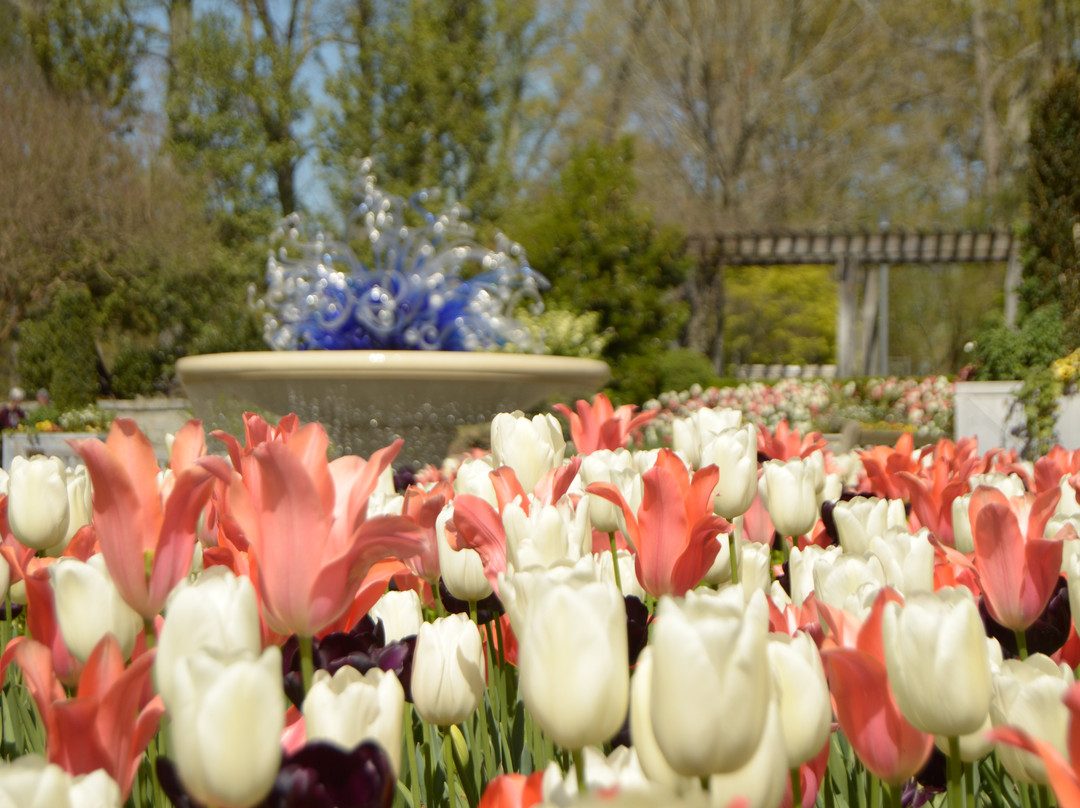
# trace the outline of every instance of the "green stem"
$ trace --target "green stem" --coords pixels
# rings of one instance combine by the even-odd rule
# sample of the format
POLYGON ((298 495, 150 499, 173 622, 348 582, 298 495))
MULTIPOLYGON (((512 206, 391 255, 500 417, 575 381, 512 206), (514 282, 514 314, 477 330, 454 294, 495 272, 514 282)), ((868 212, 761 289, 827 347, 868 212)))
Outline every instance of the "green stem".
POLYGON ((958 736, 948 736, 948 743, 949 750, 948 759, 948 803, 951 808, 963 808, 962 776, 962 762, 960 756, 960 745, 958 736))
MULTIPOLYGON (((404 706, 404 713, 403 718, 405 733, 406 752, 408 759, 410 778, 410 788, 412 808, 419 808, 421 802, 420 795, 420 786, 417 769, 416 746, 413 719, 413 706, 407 702, 404 706)), ((402 773, 398 773, 399 779, 402 773)))
POLYGON ((898 784, 899 785, 889 785, 887 788, 888 808, 901 808, 902 785, 898 784))
POLYGON ((1025 631, 1016 629, 1015 634, 1018 650, 1018 655, 1021 660, 1026 660, 1028 657, 1028 651, 1025 631))
POLYGON ((610 550, 613 564, 613 568, 616 585, 620 594, 624 594, 621 583, 621 575, 616 546, 615 532, 611 531, 609 534, 610 550))
POLYGON ((455 773, 455 763, 453 757, 452 740, 449 727, 444 727, 443 738, 444 765, 446 772, 446 779, 448 798, 448 808, 455 808, 458 802, 457 798, 454 773, 455 773))
POLYGON ((792 794, 792 804, 793 808, 800 808, 802 804, 802 793, 801 772, 800 767, 796 766, 790 769, 790 778, 792 794))
POLYGON ((309 692, 312 684, 314 673, 313 640, 311 636, 297 636, 298 648, 300 655, 301 671, 304 696, 309 692))
POLYGON ((738 561, 738 536, 741 531, 741 516, 736 521, 735 531, 727 536, 729 553, 731 573, 731 580, 732 584, 739 584, 738 561))
POLYGON ((579 797, 583 798, 587 791, 585 775, 585 761, 582 749, 576 749, 571 752, 575 768, 579 797))
POLYGON ((153 618, 148 618, 144 620, 144 625, 146 644, 147 649, 153 648, 156 643, 156 635, 153 618))
POLYGON ((975 766, 974 762, 969 763, 965 762, 963 766, 965 782, 966 800, 968 808, 975 808, 977 801, 977 797, 975 789, 975 766))
MULTIPOLYGON (((473 756, 476 760, 474 767, 477 777, 477 782, 482 784, 482 767, 484 758, 488 755, 488 738, 487 711, 485 701, 481 700, 477 716, 480 725, 481 745, 480 754, 473 756)), ((486 654, 487 670, 487 687, 489 688, 495 685, 492 639, 490 622, 485 625, 488 637, 488 645, 486 654)), ((477 601, 470 601, 469 605, 471 620, 479 627, 477 601)))
POLYGON ((870 797, 869 804, 870 808, 881 808, 881 798, 882 784, 881 779, 868 773, 870 780, 870 797))
POLYGON ((1017 782, 1017 786, 1021 800, 1021 804, 1022 808, 1030 808, 1030 794, 1028 784, 1017 782))

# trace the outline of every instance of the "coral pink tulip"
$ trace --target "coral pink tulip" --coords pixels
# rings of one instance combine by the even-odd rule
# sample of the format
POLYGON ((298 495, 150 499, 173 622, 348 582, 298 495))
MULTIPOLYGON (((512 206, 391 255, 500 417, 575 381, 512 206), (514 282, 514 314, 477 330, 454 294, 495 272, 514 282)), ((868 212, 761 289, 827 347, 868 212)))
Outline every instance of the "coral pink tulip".
POLYGON ((727 521, 713 514, 713 495, 719 474, 716 466, 709 466, 694 473, 691 478, 682 462, 672 451, 660 450, 655 466, 643 475, 643 499, 636 515, 632 512, 617 487, 609 483, 594 483, 586 488, 587 492, 604 498, 622 508, 626 524, 628 540, 635 550, 637 577, 648 594, 658 597, 664 594, 682 596, 701 581, 713 563, 720 546, 715 537, 720 533, 729 531, 731 526, 727 521))
POLYGON ((228 484, 224 523, 233 525, 246 542, 257 573, 254 577, 265 621, 274 632, 313 636, 348 610, 370 566, 389 556, 410 557, 423 549, 422 531, 415 523, 396 515, 367 518, 367 503, 380 475, 400 450, 402 441, 374 453, 369 461, 349 455, 328 463, 325 454, 325 434, 320 428, 310 441, 297 441, 298 432, 289 443, 267 440, 241 459, 242 473, 235 472, 222 458, 206 457, 198 462, 228 484))
POLYGON ((1060 574, 1062 554, 1062 541, 1043 538, 1045 526, 1054 512, 1061 491, 1056 487, 1037 496, 1030 493, 1022 497, 1008 498, 995 488, 980 485, 971 496, 970 517, 975 553, 975 566, 988 611, 997 622, 1016 631, 1026 630, 1045 609, 1060 574))
POLYGON ((527 808, 543 801, 542 786, 543 772, 539 771, 527 776, 515 773, 499 775, 489 782, 479 803, 479 808, 527 808))
POLYGON ((767 459, 780 460, 785 461, 799 457, 806 458, 816 450, 826 450, 827 442, 820 432, 810 432, 803 436, 797 431, 789 429, 788 421, 784 418, 776 427, 774 432, 770 434, 767 428, 763 425, 758 425, 758 452, 767 459))
POLYGON ((635 405, 626 404, 615 409, 607 395, 600 393, 594 397, 592 404, 581 398, 576 403, 576 415, 566 404, 555 404, 554 409, 569 420, 572 440, 579 454, 588 454, 600 450, 612 450, 624 448, 641 427, 657 415, 659 411, 647 411, 634 415, 635 405))
POLYGON ((211 494, 213 478, 206 469, 191 464, 174 474, 165 488, 158 483, 158 465, 153 446, 132 420, 118 418, 113 423, 106 441, 95 439, 72 441, 72 445, 86 463, 93 485, 93 523, 109 573, 125 601, 147 621, 158 614, 172 588, 190 572, 198 519, 211 494))
POLYGON ((843 643, 843 647, 830 647, 822 652, 837 720, 860 760, 875 775, 891 785, 902 783, 920 770, 930 756, 934 737, 917 729, 902 715, 889 684, 882 638, 882 616, 887 603, 900 601, 899 594, 886 588, 879 594, 864 624, 855 632, 845 631, 845 636, 837 636, 843 613, 819 603, 822 620, 830 626, 830 638, 843 643))
POLYGON ((156 733, 165 708, 159 695, 151 697, 149 685, 154 655, 152 651, 141 655, 125 668, 122 653, 114 637, 107 635, 96 646, 80 676, 75 696, 68 698, 55 676, 50 650, 32 639, 18 638, 8 647, 23 672, 28 690, 34 700, 46 729, 48 760, 73 775, 85 774, 102 768, 117 782, 125 800, 130 792, 144 751, 156 733))

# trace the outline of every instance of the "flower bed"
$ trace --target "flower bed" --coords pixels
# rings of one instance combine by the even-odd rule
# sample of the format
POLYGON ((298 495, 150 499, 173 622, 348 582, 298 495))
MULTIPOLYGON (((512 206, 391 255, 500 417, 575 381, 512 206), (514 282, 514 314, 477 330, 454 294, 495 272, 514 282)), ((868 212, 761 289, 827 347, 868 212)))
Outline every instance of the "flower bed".
POLYGON ((876 805, 931 799, 951 805, 1047 805, 1051 789, 1065 805, 1079 793, 1080 686, 1073 683, 1080 647, 1069 606, 1080 593, 1080 555, 1076 554, 1080 454, 1056 450, 1030 465, 1011 453, 945 440, 916 451, 910 437, 846 457, 833 456, 819 435, 750 424, 739 411, 698 407, 684 417, 613 407, 603 396, 533 418, 502 413, 491 424, 491 453, 460 461, 448 478, 394 488, 390 469, 400 442, 364 458, 327 459, 325 430, 290 417, 273 426, 251 415, 243 439, 225 436, 225 456, 211 455, 196 421, 177 433, 166 473, 159 474, 152 447, 130 420, 115 420, 107 439, 76 441, 84 471, 38 457, 14 467, 0 509, 0 570, 8 597, 3 641, 1 804, 26 805, 410 806, 639 805, 687 806, 876 805), (630 452, 635 434, 670 416, 672 448, 630 452))

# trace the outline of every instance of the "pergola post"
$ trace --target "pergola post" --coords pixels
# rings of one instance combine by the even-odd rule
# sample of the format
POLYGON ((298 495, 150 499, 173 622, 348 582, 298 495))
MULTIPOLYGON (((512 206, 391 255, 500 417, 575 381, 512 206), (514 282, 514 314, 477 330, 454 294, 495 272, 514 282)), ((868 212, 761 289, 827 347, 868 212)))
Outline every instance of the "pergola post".
POLYGON ((857 305, 857 277, 859 265, 858 259, 850 255, 841 256, 837 263, 838 291, 839 297, 836 324, 836 350, 838 375, 842 378, 855 376, 856 315, 857 305))
POLYGON ((1015 243, 1009 253, 1005 278, 1005 303, 1004 314, 1006 325, 1010 327, 1015 327, 1018 308, 1018 288, 1021 280, 1022 270, 1019 253, 1019 245, 1015 243))

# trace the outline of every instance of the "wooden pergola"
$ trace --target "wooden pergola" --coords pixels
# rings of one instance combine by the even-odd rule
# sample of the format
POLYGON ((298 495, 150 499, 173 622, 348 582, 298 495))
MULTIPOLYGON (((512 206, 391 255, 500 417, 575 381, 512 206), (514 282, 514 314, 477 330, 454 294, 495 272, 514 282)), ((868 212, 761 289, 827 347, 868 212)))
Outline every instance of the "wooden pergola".
POLYGON ((891 265, 991 262, 1006 263, 1005 296, 1005 319, 1011 324, 1015 321, 1017 302, 1016 289, 1020 279, 1019 240, 1010 233, 996 231, 933 233, 913 233, 886 231, 878 233, 739 233, 690 236, 688 247, 699 254, 703 267, 715 272, 726 266, 835 265, 838 283, 839 303, 836 325, 837 369, 841 377, 875 372, 887 374, 888 324, 888 272, 891 265), (860 308, 863 326, 861 337, 861 367, 856 367, 857 324, 860 308), (858 293, 861 280, 862 301, 858 293))

